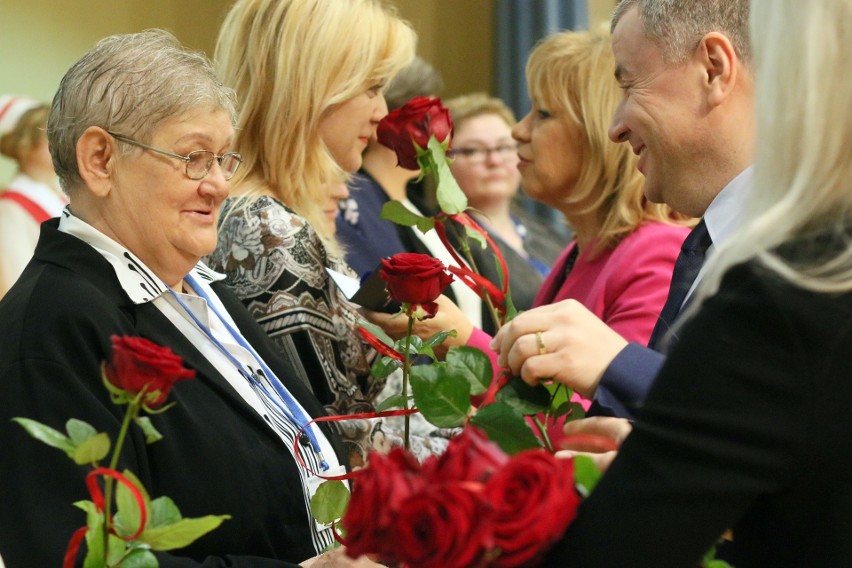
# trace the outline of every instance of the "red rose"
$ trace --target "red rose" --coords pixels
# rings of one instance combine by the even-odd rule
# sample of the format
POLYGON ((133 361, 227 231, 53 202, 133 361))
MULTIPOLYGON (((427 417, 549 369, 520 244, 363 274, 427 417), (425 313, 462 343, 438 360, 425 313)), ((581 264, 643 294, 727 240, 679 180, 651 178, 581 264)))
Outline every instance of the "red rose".
POLYGON ((433 483, 412 494, 399 508, 393 541, 396 554, 392 559, 402 562, 410 568, 438 568, 475 566, 479 564, 485 552, 493 548, 492 526, 488 514, 488 503, 483 499, 482 484, 466 482, 452 482, 440 484, 433 483))
POLYGON ((105 374, 110 383, 123 390, 132 393, 137 393, 146 388, 144 403, 149 409, 161 406, 168 396, 173 385, 178 381, 193 378, 196 372, 183 367, 183 360, 168 348, 160 346, 144 338, 112 335, 111 339, 113 350, 111 362, 105 366, 105 374))
POLYGON ((438 306, 433 302, 453 280, 452 276, 448 274, 442 262, 428 255, 413 253, 400 253, 386 259, 381 259, 380 277, 386 282, 388 292, 392 299, 400 303, 405 303, 422 306, 430 316, 434 316, 438 306))
MULTIPOLYGON (((509 457, 478 428, 468 426, 457 436, 450 441, 446 450, 435 462, 431 462, 424 474, 436 483, 444 480, 485 482, 491 475, 509 461, 509 457)), ((428 467, 424 464, 424 470, 428 467)))
POLYGON ((536 560, 561 536, 575 516, 581 500, 574 487, 574 469, 572 460, 558 458, 543 450, 526 450, 514 456, 488 480, 485 490, 486 497, 492 508, 495 543, 501 553, 494 565, 503 568, 534 565, 536 560))
POLYGON ((412 170, 420 170, 415 144, 422 149, 427 148, 430 138, 433 134, 439 142, 449 141, 453 130, 453 125, 449 110, 442 105, 439 98, 430 99, 426 97, 420 96, 414 98, 403 106, 390 112, 378 125, 377 136, 379 143, 395 151, 399 166, 412 170))
POLYGON ((341 523, 346 530, 347 553, 352 559, 368 553, 380 554, 384 557, 396 556, 397 544, 392 536, 397 520, 396 516, 402 502, 425 483, 420 474, 420 466, 416 459, 401 448, 395 447, 386 456, 375 452, 370 455, 369 465, 361 471, 355 480, 351 498, 341 523))

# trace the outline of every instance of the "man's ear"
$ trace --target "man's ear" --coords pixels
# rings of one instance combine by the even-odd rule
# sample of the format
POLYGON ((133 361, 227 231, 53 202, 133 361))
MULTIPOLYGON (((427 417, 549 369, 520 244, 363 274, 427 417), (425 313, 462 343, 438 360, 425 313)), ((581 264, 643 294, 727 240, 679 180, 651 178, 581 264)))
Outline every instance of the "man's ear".
POLYGON ((110 192, 112 185, 112 177, 114 170, 114 161, 116 157, 114 139, 103 128, 93 126, 86 129, 78 140, 76 146, 76 156, 79 173, 89 191, 93 194, 100 197, 106 196, 110 192))
POLYGON ((718 32, 710 32, 703 37, 699 43, 696 54, 705 70, 705 86, 708 104, 712 107, 718 106, 728 97, 735 87, 740 63, 739 58, 733 45, 728 37, 718 32))

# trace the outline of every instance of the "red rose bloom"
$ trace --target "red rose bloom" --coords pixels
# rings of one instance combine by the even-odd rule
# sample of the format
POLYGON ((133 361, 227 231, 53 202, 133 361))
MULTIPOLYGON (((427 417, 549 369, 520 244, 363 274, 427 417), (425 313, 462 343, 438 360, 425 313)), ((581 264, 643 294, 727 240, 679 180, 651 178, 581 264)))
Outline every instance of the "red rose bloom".
POLYGON ((492 526, 487 513, 488 506, 482 495, 481 484, 462 482, 451 482, 440 484, 432 483, 402 502, 399 510, 393 539, 396 555, 392 560, 400 561, 410 568, 439 568, 477 566, 485 552, 493 548, 492 526))
POLYGON ((504 568, 535 565, 535 561, 562 535, 575 516, 580 499, 573 482, 574 478, 573 461, 557 458, 548 452, 540 450, 526 450, 516 455, 490 478, 485 489, 486 498, 492 507, 495 543, 501 553, 494 565, 504 568))
POLYGON ((437 305, 433 302, 453 280, 452 276, 448 274, 442 262, 428 255, 413 253, 400 253, 381 261, 380 277, 386 282, 388 292, 392 299, 398 302, 422 306, 431 317, 437 312, 437 305))
POLYGON ((420 96, 414 98, 403 106, 390 112, 378 125, 377 136, 379 143, 395 151, 399 166, 412 170, 420 170, 415 144, 422 149, 427 148, 430 138, 433 134, 439 142, 449 141, 453 130, 453 125, 449 111, 441 103, 439 98, 430 99, 426 97, 420 96))
POLYGON ((183 360, 168 348, 160 346, 144 338, 114 335, 111 337, 113 350, 111 362, 105 366, 105 374, 110 383, 123 390, 132 393, 138 393, 145 387, 146 393, 143 403, 150 408, 157 408, 165 402, 173 385, 178 381, 193 378, 196 372, 183 367, 183 360))
POLYGON ((505 465, 509 461, 509 457, 478 428, 468 426, 457 436, 451 440, 445 452, 434 462, 429 464, 428 477, 435 482, 448 480, 484 482, 496 471, 505 465))
POLYGON ((347 553, 352 559, 368 553, 374 553, 389 557, 396 555, 397 545, 391 533, 398 521, 396 516, 402 502, 426 483, 420 475, 420 466, 415 458, 401 448, 393 448, 386 456, 375 452, 371 454, 368 467, 362 470, 354 482, 351 498, 341 523, 346 530, 347 553))

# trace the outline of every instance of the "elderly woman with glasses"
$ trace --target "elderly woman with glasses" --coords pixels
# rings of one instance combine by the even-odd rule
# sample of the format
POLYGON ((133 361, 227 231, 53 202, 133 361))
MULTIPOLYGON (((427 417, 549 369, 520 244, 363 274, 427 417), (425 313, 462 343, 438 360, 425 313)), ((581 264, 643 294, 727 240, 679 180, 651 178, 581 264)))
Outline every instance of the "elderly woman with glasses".
POLYGON ((70 203, 59 218, 44 223, 33 260, 0 304, 0 400, 0 446, 15 453, 0 462, 4 499, 0 512, 0 553, 11 566, 59 566, 70 535, 85 522, 85 515, 71 504, 86 498, 85 470, 62 454, 32 441, 11 419, 21 415, 61 429, 68 418, 82 419, 116 439, 125 411, 113 403, 101 380, 101 362, 110 359, 112 336, 138 336, 173 350, 196 377, 176 384, 169 398, 176 405, 153 419, 165 439, 148 446, 140 429, 130 429, 117 468, 131 470, 154 496, 169 495, 188 517, 219 513, 232 516, 212 534, 175 553, 158 553, 159 566, 227 566, 264 567, 304 565, 369 566, 372 562, 319 554, 333 541, 332 533, 311 518, 310 499, 319 483, 315 471, 327 476, 342 472, 342 446, 332 431, 308 423, 324 409, 304 384, 294 380, 293 362, 279 355, 265 333, 215 273, 198 261, 216 246, 219 209, 242 158, 232 150, 236 113, 233 92, 221 84, 205 56, 185 51, 168 32, 152 31, 104 39, 72 66, 60 83, 47 124, 53 163, 70 203), (301 446, 299 462, 293 446, 301 446))

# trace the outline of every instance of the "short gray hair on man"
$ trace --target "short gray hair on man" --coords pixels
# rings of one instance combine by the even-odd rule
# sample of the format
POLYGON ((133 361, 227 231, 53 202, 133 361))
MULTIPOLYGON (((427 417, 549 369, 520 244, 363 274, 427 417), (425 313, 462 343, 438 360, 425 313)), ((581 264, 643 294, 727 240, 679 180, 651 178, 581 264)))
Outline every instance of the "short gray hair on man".
POLYGON ((236 105, 233 90, 225 87, 217 77, 210 61, 204 54, 186 50, 170 32, 162 30, 149 30, 137 33, 110 36, 101 40, 69 69, 61 81, 52 103, 48 121, 48 138, 54 169, 66 194, 83 184, 76 161, 76 143, 87 128, 95 125, 145 142, 164 121, 191 113, 222 110, 229 114, 232 124, 236 123, 236 105))
POLYGON ((749 0, 621 0, 614 10, 610 28, 614 30, 624 13, 635 5, 644 26, 645 36, 661 50, 665 61, 675 64, 684 62, 692 53, 700 39, 706 34, 714 31, 722 33, 730 39, 740 59, 749 67, 751 59, 751 48, 749 32, 749 0))

